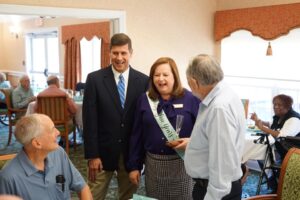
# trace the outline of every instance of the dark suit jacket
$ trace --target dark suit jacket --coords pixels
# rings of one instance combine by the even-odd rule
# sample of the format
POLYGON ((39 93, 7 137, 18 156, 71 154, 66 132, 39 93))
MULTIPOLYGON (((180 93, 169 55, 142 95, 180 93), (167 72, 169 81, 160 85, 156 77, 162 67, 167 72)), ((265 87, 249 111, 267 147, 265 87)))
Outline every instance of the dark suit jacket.
POLYGON ((97 158, 101 158, 104 170, 112 171, 118 169, 118 162, 120 154, 123 153, 125 163, 128 157, 128 147, 129 137, 131 133, 136 105, 137 98, 148 89, 148 77, 130 67, 129 72, 127 91, 124 109, 122 109, 120 100, 116 84, 112 70, 110 65, 109 67, 90 73, 87 78, 83 103, 83 130, 85 154, 85 159, 97 158))

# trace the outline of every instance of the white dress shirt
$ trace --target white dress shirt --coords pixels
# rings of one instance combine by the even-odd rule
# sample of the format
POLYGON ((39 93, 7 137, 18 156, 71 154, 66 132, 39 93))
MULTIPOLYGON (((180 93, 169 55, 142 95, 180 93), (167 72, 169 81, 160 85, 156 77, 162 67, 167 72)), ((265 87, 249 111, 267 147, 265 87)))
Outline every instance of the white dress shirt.
MULTIPOLYGON (((124 95, 126 101, 127 88, 128 84, 129 72, 130 67, 128 67, 122 74, 124 79, 125 85, 125 92, 124 90, 125 97, 124 95)), ((122 73, 120 73, 114 69, 113 65, 112 68, 112 69, 116 83, 117 86, 119 81, 119 75, 122 73)))
POLYGON ((221 80, 213 89, 202 101, 192 133, 190 142, 187 147, 184 160, 186 171, 191 177, 196 178, 208 179, 209 181, 205 200, 219 200, 226 195, 230 193, 231 187, 231 183, 241 178, 242 174, 241 166, 241 162, 244 144, 245 130, 245 115, 243 106, 241 101, 235 93, 221 80))

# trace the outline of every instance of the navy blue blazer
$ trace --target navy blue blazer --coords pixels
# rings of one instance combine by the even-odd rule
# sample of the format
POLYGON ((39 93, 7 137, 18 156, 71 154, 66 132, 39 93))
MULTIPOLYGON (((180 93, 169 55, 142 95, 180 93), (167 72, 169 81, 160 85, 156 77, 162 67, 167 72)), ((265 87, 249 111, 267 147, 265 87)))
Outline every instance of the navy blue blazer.
POLYGON ((128 147, 129 139, 132 129, 137 99, 140 95, 146 91, 148 87, 148 76, 129 67, 129 73, 127 91, 124 109, 122 108, 111 64, 109 67, 90 73, 87 78, 83 102, 83 132, 85 157, 86 159, 101 158, 104 170, 111 171, 118 169, 118 163, 121 152, 124 157, 124 162, 126 162, 128 158, 128 147))

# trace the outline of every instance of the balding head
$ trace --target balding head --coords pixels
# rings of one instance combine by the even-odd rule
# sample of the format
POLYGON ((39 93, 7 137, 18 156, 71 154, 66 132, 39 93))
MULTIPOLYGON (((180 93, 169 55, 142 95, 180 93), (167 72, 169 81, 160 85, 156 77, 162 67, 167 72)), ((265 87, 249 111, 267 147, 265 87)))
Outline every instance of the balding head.
POLYGON ((59 80, 57 76, 53 75, 52 75, 47 78, 47 82, 48 86, 53 84, 57 85, 58 88, 59 86, 59 80))

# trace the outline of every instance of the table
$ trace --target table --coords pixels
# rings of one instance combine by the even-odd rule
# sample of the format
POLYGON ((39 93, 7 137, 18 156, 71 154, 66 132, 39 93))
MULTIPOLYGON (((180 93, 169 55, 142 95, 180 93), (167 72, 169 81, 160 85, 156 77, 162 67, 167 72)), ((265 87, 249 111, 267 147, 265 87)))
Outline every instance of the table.
MULTIPOLYGON (((265 144, 260 144, 254 143, 254 140, 258 139, 260 136, 256 136, 252 135, 255 134, 255 131, 247 130, 246 133, 245 137, 245 141, 244 150, 242 158, 242 163, 244 163, 248 161, 249 160, 264 160, 267 148, 267 145, 265 144)), ((269 138, 270 144, 273 144, 275 141, 273 137, 272 136, 268 136, 269 138)))

